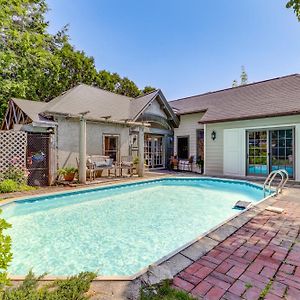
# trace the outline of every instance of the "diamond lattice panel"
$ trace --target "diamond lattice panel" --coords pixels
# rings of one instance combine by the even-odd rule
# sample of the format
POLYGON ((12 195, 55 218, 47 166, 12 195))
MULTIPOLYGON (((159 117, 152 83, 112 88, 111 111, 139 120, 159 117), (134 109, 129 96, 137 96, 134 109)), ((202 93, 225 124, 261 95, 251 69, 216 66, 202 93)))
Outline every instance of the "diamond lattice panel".
POLYGON ((12 164, 16 166, 26 168, 26 160, 27 138, 27 133, 20 131, 0 131, 0 172, 5 170, 12 164))

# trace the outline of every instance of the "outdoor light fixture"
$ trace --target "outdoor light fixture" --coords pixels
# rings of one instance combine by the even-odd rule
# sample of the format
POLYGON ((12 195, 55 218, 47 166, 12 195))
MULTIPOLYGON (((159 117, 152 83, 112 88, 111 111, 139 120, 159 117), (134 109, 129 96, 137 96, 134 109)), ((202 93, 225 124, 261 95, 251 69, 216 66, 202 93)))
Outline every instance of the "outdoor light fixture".
POLYGON ((213 130, 211 134, 211 139, 214 141, 216 138, 216 132, 213 130))

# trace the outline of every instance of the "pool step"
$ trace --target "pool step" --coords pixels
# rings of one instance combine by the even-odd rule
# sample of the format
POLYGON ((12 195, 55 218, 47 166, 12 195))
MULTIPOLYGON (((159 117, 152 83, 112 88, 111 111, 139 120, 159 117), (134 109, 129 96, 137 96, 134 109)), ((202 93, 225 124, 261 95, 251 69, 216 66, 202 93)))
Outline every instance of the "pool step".
POLYGON ((249 208, 251 205, 252 207, 252 202, 248 201, 244 201, 240 200, 238 201, 237 201, 233 208, 234 209, 243 210, 249 208))

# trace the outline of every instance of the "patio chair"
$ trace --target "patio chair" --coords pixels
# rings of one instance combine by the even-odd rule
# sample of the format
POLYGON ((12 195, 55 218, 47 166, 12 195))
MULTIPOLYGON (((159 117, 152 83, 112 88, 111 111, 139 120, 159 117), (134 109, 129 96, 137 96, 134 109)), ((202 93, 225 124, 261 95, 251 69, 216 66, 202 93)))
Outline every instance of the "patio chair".
POLYGON ((133 176, 133 171, 134 167, 133 160, 132 156, 123 156, 121 157, 120 168, 120 173, 121 177, 123 174, 123 170, 127 170, 127 172, 131 175, 129 176, 133 176))

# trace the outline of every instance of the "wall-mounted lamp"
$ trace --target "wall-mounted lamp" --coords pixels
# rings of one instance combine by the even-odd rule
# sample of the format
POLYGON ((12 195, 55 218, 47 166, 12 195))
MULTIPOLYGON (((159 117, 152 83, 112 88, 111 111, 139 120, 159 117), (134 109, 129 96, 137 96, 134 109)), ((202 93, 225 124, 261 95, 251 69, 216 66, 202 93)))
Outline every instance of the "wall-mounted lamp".
POLYGON ((214 141, 216 138, 216 132, 213 130, 211 134, 211 139, 214 141))

